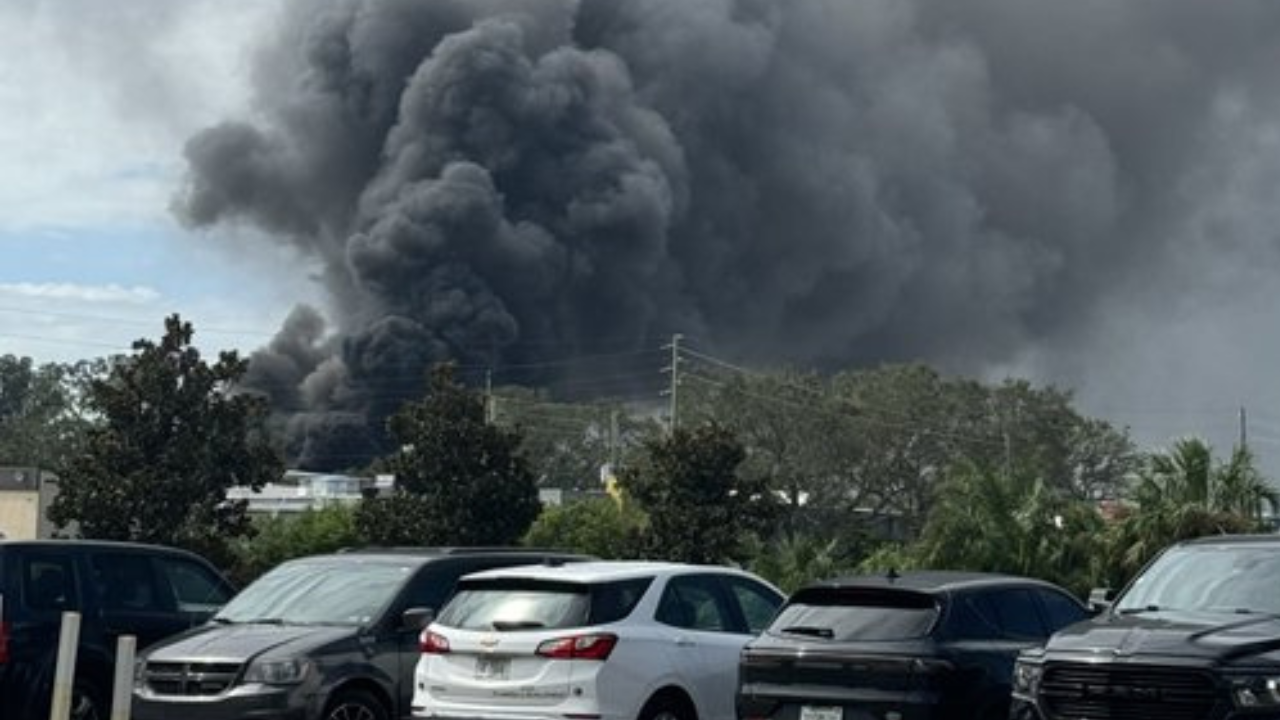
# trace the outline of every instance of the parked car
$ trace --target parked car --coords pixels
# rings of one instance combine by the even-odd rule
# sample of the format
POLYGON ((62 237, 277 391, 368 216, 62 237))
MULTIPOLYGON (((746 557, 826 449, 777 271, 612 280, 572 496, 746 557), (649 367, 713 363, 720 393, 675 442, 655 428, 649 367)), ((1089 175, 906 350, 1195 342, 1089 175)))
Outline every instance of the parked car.
POLYGON ((140 648, 204 622, 235 593, 233 587, 209 562, 189 552, 161 546, 97 541, 9 541, 0 541, 0 718, 7 720, 48 720, 63 612, 74 611, 82 615, 70 716, 77 720, 103 719, 109 714, 117 641, 120 635, 134 635, 140 648))
POLYGON ((303 558, 282 563, 241 591, 205 626, 164 641, 140 655, 135 681, 133 711, 134 720, 386 720, 403 718, 408 713, 420 631, 451 594, 459 577, 482 569, 541 563, 557 564, 585 559, 577 555, 536 550, 493 548, 412 548, 347 552, 303 558))
POLYGON ((740 720, 865 720, 869 718, 941 718, 947 720, 1003 720, 1007 717, 1013 664, 1020 649, 1041 644, 1053 631, 1087 617, 1087 608, 1068 592, 1047 582, 1005 575, 946 572, 917 572, 837 579, 803 588, 791 597, 765 632, 747 646, 742 656, 737 710, 740 720))
POLYGON ((779 590, 754 575, 729 568, 640 561, 612 561, 550 567, 497 570, 466 577, 454 597, 422 635, 412 711, 415 718, 500 718, 504 720, 544 720, 551 718, 626 720, 731 720, 739 654, 747 641, 766 626, 784 597, 779 590))
POLYGON ((1280 535, 1216 536, 1172 545, 1147 566, 1100 616, 1057 632, 1044 647, 1023 653, 1018 660, 1011 717, 1020 720, 1081 720, 1087 718, 1158 718, 1162 720, 1205 720, 1268 719, 1280 717, 1280 535))

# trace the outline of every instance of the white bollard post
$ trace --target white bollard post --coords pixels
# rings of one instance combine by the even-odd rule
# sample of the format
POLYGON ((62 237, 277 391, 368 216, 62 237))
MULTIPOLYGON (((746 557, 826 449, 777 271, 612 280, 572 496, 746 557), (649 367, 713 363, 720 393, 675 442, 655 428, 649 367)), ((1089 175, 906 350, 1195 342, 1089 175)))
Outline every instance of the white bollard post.
POLYGON ((136 652, 136 637, 131 635, 120 636, 117 645, 113 698, 110 720, 130 720, 133 678, 136 652))
POLYGON ((69 720, 81 618, 79 612, 63 612, 53 688, 50 720, 69 720))

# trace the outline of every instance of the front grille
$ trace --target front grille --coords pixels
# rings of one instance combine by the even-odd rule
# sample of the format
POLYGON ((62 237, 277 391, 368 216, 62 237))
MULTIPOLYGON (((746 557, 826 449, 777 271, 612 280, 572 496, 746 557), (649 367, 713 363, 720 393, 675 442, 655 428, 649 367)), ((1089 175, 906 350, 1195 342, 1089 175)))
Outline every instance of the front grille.
POLYGON ((1050 717, 1058 720, 1212 720, 1221 716, 1225 705, 1218 703, 1218 696, 1212 676, 1206 672, 1193 669, 1147 666, 1075 664, 1052 663, 1046 667, 1040 686, 1041 697, 1050 717))
POLYGON ((236 663, 174 662, 149 662, 145 665, 143 681, 150 690, 159 695, 192 696, 211 696, 220 694, 232 686, 240 670, 240 665, 236 663))

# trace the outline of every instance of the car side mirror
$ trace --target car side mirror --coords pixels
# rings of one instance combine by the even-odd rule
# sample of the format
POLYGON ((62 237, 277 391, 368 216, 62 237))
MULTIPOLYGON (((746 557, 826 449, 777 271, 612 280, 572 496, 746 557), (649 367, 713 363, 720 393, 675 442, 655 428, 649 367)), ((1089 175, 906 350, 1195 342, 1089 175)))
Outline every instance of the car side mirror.
POLYGON ((1115 598, 1117 594, 1115 590, 1111 588, 1099 587, 1101 588, 1093 588, 1090 592, 1087 604, 1089 611, 1094 615, 1099 615, 1109 610, 1112 606, 1115 598))
POLYGON ((401 617, 401 628, 408 630, 419 631, 425 628, 434 620, 436 613, 435 608, 425 607, 413 607, 405 610, 401 617))

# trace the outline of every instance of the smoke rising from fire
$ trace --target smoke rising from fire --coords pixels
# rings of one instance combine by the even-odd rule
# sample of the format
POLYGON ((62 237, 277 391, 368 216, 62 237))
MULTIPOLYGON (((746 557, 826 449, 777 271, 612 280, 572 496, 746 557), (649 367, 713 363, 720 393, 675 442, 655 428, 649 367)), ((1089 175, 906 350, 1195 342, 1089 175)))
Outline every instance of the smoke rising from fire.
POLYGON ((269 346, 254 354, 253 378, 287 415, 300 464, 321 467, 369 452, 378 439, 367 427, 419 390, 424 367, 435 361, 526 363, 601 347, 648 348, 673 331, 687 332, 734 358, 836 367, 917 358, 963 373, 1013 367, 1079 378, 1084 353, 1132 334, 1132 325, 1184 302, 1197 305, 1236 279, 1232 272, 1204 284, 1198 269, 1226 254, 1248 259, 1227 268, 1275 269, 1278 171, 1261 160, 1280 146, 1277 118, 1280 8, 1269 2, 1063 2, 1012 0, 308 0, 291 4, 273 41, 257 56, 256 119, 210 127, 188 142, 189 180, 175 204, 191 226, 246 222, 314 262, 331 301, 323 314, 301 307, 269 346))

